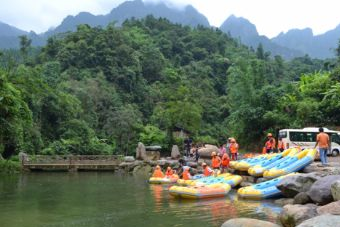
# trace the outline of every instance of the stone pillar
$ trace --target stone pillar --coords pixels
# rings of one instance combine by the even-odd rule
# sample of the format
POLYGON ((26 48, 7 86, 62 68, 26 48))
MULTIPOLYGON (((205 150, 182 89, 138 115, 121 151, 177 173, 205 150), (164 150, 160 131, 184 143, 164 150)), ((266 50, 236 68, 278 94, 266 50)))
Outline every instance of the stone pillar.
POLYGON ((171 154, 171 158, 174 159, 179 159, 180 158, 180 154, 179 149, 177 145, 173 145, 172 147, 171 154))
POLYGON ((143 143, 139 142, 137 147, 136 150, 136 159, 139 160, 145 160, 147 159, 146 155, 146 151, 145 147, 143 143))

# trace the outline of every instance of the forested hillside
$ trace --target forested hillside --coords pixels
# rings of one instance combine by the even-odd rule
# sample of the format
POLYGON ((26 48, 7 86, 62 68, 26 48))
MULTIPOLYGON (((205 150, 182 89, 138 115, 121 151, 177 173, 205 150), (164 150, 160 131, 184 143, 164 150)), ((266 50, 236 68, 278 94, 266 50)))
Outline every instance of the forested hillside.
POLYGON ((21 52, 9 51, 1 51, 0 92, 0 151, 5 158, 21 151, 44 154, 92 154, 129 153, 133 152, 138 141, 148 144, 160 144, 168 148, 172 143, 182 143, 171 135, 174 128, 183 128, 191 132, 196 142, 222 143, 229 135, 237 138, 242 149, 247 149, 263 142, 262 138, 267 131, 275 132, 280 128, 316 125, 340 125, 340 70, 337 66, 337 62, 326 62, 303 57, 286 62, 280 56, 270 57, 261 46, 255 51, 242 45, 218 29, 202 27, 192 28, 188 26, 176 25, 164 19, 156 19, 150 16, 142 20, 128 20, 119 28, 111 25, 106 28, 91 28, 86 25, 80 25, 77 31, 61 39, 51 37, 42 49, 31 49, 28 37, 21 37, 21 52))

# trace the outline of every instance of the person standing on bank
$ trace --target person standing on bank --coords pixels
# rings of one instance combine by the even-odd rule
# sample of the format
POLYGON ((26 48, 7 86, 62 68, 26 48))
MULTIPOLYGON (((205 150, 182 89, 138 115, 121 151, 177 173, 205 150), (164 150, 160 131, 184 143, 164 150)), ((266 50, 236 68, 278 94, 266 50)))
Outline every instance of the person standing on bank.
POLYGON ((267 154, 270 153, 274 152, 275 151, 276 143, 275 139, 272 134, 273 133, 268 133, 267 136, 268 139, 266 143, 265 144, 265 150, 267 154))
POLYGON ((321 126, 319 129, 319 134, 317 134, 316 141, 317 141, 315 145, 314 150, 317 146, 319 147, 319 151, 321 162, 323 166, 327 165, 327 152, 329 148, 330 141, 329 136, 327 133, 325 133, 323 128, 321 126))

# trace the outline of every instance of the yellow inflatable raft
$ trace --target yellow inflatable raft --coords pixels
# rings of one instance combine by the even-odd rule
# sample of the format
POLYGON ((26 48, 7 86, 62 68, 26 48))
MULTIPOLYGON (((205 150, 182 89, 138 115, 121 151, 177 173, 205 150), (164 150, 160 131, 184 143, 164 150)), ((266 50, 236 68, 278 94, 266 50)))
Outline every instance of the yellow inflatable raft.
POLYGON ((223 197, 227 195, 231 189, 231 185, 222 183, 216 183, 218 184, 213 184, 201 186, 197 186, 193 187, 175 186, 170 187, 169 191, 170 195, 171 195, 178 198, 191 199, 203 199, 210 198, 223 197))

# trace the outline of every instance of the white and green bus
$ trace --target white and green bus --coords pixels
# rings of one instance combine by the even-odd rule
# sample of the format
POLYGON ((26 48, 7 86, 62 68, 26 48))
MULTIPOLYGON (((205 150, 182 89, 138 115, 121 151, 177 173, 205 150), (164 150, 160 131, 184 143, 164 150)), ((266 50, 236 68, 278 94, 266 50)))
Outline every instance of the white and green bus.
MULTIPOLYGON (((316 143, 316 137, 319 132, 319 128, 309 127, 311 128, 295 129, 283 129, 279 131, 279 138, 282 138, 282 140, 286 148, 299 146, 301 149, 314 148, 314 147, 316 143)), ((329 149, 327 154, 330 155, 334 156, 338 156, 340 152, 340 135, 339 137, 340 132, 338 131, 333 131, 326 128, 324 128, 324 132, 328 134, 330 138, 331 142, 331 145, 329 149)))

